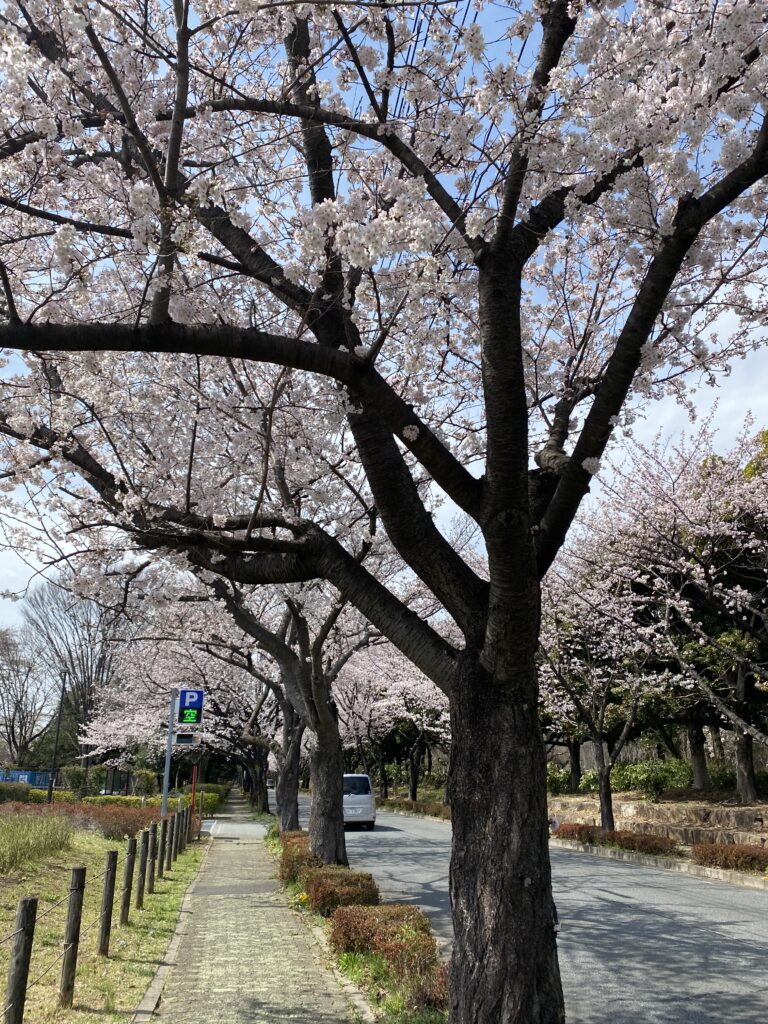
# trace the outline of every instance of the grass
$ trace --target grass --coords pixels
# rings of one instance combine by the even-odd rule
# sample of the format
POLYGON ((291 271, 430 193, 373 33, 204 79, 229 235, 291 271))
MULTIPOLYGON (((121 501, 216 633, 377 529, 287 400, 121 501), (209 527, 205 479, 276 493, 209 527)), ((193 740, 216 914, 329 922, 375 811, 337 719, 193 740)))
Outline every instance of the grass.
MULTIPOLYGON (((154 895, 145 895, 144 910, 136 911, 132 905, 128 926, 118 927, 117 918, 124 861, 125 841, 107 840, 90 832, 76 830, 70 847, 28 862, 24 870, 18 868, 0 877, 0 937, 13 931, 17 902, 22 896, 39 896, 38 914, 24 1021, 36 1024, 129 1024, 175 929, 183 896, 197 872, 205 848, 200 844, 191 844, 174 864, 172 872, 156 882, 154 895), (86 886, 73 1009, 63 1010, 56 1007, 61 962, 56 960, 62 950, 67 904, 53 906, 67 894, 72 866, 86 866, 86 886), (98 927, 94 924, 100 912, 102 878, 96 878, 103 870, 107 850, 119 850, 118 875, 109 958, 99 957, 96 951, 98 927)), ((0 1008, 3 1004, 10 943, 1 943, 0 948, 0 1008)))
POLYGON ((30 815, 4 814, 0 813, 0 873, 6 873, 42 856, 50 854, 70 846, 74 832, 73 826, 69 818, 50 815, 37 817, 30 815))
POLYGON ((358 987, 365 992, 370 1003, 376 1007, 377 1024, 446 1024, 448 1017, 447 1011, 424 1007, 412 1007, 408 1005, 408 996, 396 979, 382 955, 374 953, 341 953, 338 958, 339 970, 358 987))

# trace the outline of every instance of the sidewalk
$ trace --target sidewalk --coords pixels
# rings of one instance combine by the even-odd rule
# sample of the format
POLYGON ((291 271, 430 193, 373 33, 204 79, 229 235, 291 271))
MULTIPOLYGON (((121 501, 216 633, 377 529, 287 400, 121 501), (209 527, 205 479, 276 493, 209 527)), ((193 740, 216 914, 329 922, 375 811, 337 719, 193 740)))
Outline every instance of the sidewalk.
POLYGON ((237 798, 228 802, 214 829, 213 845, 200 874, 188 896, 186 928, 168 974, 156 1019, 165 1024, 350 1024, 355 1018, 339 984, 324 963, 306 925, 289 909, 274 877, 275 866, 263 843, 264 828, 251 821, 244 800, 237 798))

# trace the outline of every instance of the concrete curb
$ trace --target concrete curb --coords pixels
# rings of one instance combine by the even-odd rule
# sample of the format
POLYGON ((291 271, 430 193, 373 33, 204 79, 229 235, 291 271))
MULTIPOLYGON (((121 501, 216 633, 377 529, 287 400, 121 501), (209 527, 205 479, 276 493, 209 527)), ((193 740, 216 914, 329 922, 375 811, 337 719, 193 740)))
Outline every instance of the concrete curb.
POLYGON ((344 992, 347 999, 354 1009, 362 1018, 365 1024, 376 1024, 377 1018, 363 992, 356 985, 340 972, 333 961, 334 954, 329 945, 327 937, 322 927, 299 913, 312 934, 325 953, 325 957, 336 980, 344 992))
POLYGON ((706 880, 715 881, 740 887, 768 891, 768 878, 726 869, 702 866, 683 859, 644 854, 612 847, 590 845, 571 840, 563 840, 551 838, 550 845, 557 848, 574 850, 605 859, 617 860, 642 866, 654 867, 686 874, 706 880))
POLYGON ((132 1018, 131 1024, 148 1024, 152 1019, 159 1004, 167 975, 175 965, 175 960, 180 943, 189 921, 191 897, 213 844, 209 841, 194 878, 184 895, 179 912, 179 916, 174 933, 158 967, 143 997, 132 1018))

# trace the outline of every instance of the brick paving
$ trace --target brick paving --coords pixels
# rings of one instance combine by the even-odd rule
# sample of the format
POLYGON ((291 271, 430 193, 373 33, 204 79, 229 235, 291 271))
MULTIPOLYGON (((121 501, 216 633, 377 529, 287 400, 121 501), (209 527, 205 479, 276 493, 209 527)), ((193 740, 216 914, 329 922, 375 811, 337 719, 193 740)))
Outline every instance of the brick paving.
POLYGON ((157 1017, 164 1024, 351 1024, 357 1018, 306 925, 290 910, 274 879, 275 865, 265 848, 260 829, 248 820, 244 804, 235 802, 228 805, 229 823, 214 837, 212 850, 190 895, 189 916, 172 969, 168 974, 157 1017))

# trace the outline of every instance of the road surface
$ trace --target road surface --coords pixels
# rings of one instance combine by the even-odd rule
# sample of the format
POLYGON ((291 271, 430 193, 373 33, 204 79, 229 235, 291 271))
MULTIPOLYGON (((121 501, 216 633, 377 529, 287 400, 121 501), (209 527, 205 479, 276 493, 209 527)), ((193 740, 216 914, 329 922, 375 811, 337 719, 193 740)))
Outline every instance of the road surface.
MULTIPOLYGON (((554 889, 561 925, 558 945, 569 1024, 764 1024, 768 1019, 768 893, 720 884, 675 873, 608 860, 561 849, 552 849, 554 889)), ((385 900, 418 903, 430 914, 436 933, 448 943, 451 939, 448 875, 450 824, 438 821, 379 812, 375 832, 349 831, 346 836, 351 866, 374 873, 385 900)), ((302 799, 302 824, 306 826, 307 802, 302 799)))

